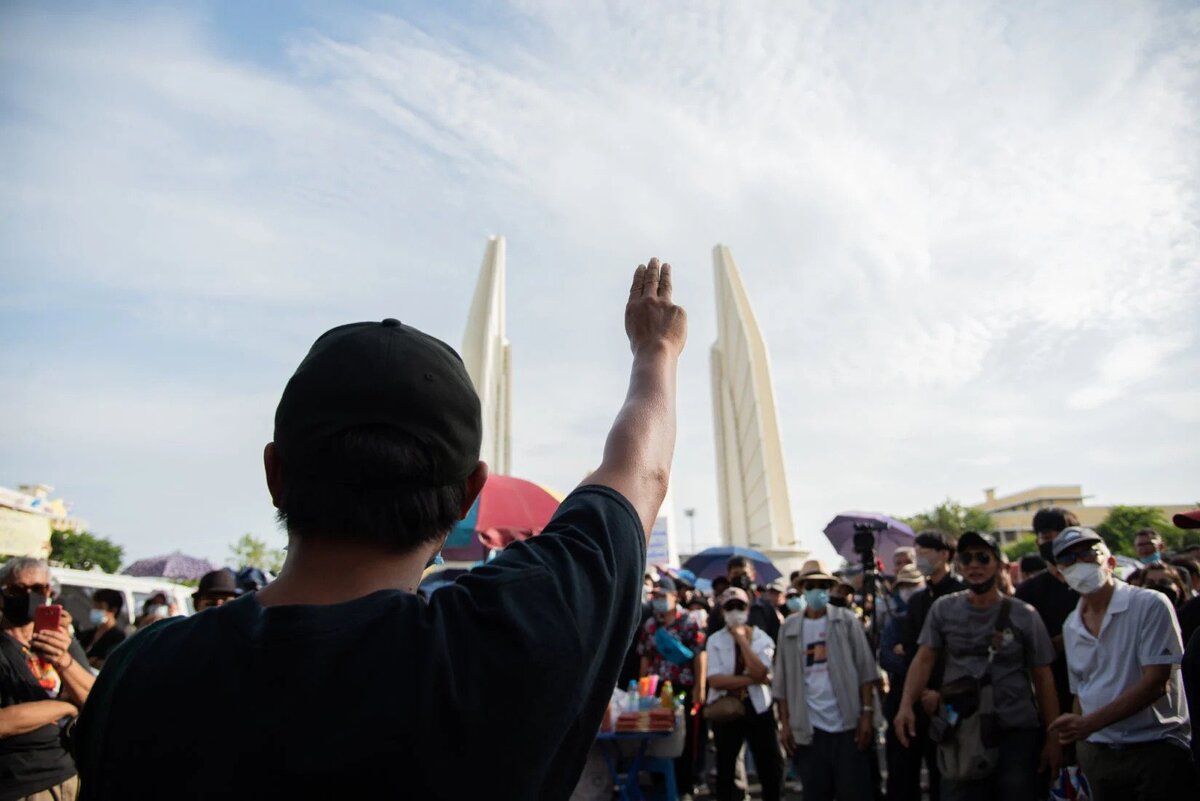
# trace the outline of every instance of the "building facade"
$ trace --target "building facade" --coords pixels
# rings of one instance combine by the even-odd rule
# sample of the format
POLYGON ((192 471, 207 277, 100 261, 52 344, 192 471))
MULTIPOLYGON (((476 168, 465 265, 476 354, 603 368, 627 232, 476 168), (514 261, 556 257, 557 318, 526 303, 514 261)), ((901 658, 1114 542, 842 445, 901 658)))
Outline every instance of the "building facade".
MULTIPOLYGON (((1017 541, 1023 536, 1033 534, 1032 517, 1040 509, 1058 506, 1074 513, 1083 526, 1094 528, 1104 522, 1113 507, 1104 505, 1088 505, 1081 485, 1042 485, 1004 496, 997 496, 994 488, 984 489, 984 501, 972 508, 990 513, 1001 541, 1006 544, 1017 541)), ((1196 509, 1194 504, 1139 504, 1161 509, 1168 521, 1176 513, 1196 509)))

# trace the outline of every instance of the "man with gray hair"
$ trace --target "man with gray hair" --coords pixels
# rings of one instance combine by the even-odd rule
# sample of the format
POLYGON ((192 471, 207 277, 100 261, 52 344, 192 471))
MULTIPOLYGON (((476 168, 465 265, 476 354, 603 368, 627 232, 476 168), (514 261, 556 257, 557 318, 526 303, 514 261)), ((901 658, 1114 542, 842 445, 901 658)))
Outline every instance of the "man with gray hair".
POLYGON ((3 601, 3 617, 0 621, 0 797, 8 801, 48 801, 52 798, 67 801, 74 799, 77 788, 76 766, 62 744, 61 728, 77 715, 87 698, 95 678, 86 667, 88 657, 67 631, 70 618, 63 620, 58 628, 34 632, 35 609, 50 602, 54 594, 46 561, 35 558, 17 556, 0 567, 0 595, 3 601))
POLYGON ((1072 692, 1075 696, 1074 711, 1057 718, 1049 728, 1063 744, 1078 742, 1077 755, 1095 801, 1196 797, 1196 776, 1189 749, 1191 729, 1178 671, 1183 652, 1179 627, 1169 602, 1163 594, 1114 580, 1116 561, 1099 535, 1090 529, 1070 526, 1054 540, 1054 558, 1066 581, 1082 598, 1064 625, 1063 632, 1072 692))

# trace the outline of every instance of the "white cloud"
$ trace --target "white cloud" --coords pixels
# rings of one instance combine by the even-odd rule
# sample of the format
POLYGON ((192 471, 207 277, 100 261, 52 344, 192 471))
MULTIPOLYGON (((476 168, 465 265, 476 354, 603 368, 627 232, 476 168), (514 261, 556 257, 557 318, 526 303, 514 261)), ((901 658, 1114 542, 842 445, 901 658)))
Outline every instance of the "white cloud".
MULTIPOLYGON (((4 281, 18 286, 3 304, 44 323, 59 301, 113 303, 135 335, 132 354, 97 332, 99 355, 71 342, 39 357, 128 368, 128 395, 157 376, 136 350, 164 334, 230 366, 220 379, 227 424, 204 429, 230 455, 268 414, 273 392, 261 374, 284 375, 323 326, 396 313, 457 343, 485 235, 509 235, 510 325, 517 367, 517 466, 535 479, 567 487, 594 461, 626 375, 618 306, 628 267, 655 251, 674 260, 693 326, 683 377, 676 505, 697 507, 698 534, 710 538, 715 518, 706 348, 713 337, 709 250, 717 240, 732 245, 772 351, 798 528, 808 537, 843 507, 909 512, 952 495, 971 501, 983 486, 1065 480, 1094 482, 1130 498, 1184 496, 1200 460, 1179 449, 1152 448, 1156 462, 1133 473, 1089 448, 1134 446, 1136 436, 1194 440, 1187 385, 1170 368, 1196 355, 1200 270, 1197 9, 1136 4, 1090 7, 938 2, 855 7, 826 2, 751 5, 708 2, 670 11, 656 4, 518 4, 503 27, 342 14, 339 29, 290 30, 281 67, 263 67, 222 56, 203 17, 157 12, 134 24, 27 9, 11 16, 0 45, 5 118, 0 145, 19 157, 0 168, 4 281)), ((82 434, 89 426, 153 440, 135 421, 162 420, 172 431, 195 410, 179 395, 210 396, 215 378, 198 368, 153 407, 62 398, 52 408, 82 434)), ((3 447, 12 470, 37 462, 28 445, 3 447)), ((257 484, 238 495, 239 510, 264 503, 257 484)), ((122 523, 139 548, 149 535, 132 518, 122 523)), ((69 447, 92 452, 107 446, 86 436, 69 447)), ((10 406, 22 423, 34 413, 10 406)))

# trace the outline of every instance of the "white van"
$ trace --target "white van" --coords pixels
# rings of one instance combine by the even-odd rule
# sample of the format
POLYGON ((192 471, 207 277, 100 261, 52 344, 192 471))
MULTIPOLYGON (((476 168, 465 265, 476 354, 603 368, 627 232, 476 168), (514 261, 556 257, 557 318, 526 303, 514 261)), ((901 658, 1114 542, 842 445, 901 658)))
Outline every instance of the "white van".
POLYGON ((89 628, 89 611, 92 607, 92 594, 99 589, 111 589, 122 593, 124 601, 120 622, 129 627, 142 613, 142 605, 156 593, 164 593, 179 615, 189 615, 193 613, 192 595, 195 589, 165 578, 139 577, 107 573, 97 570, 87 571, 51 566, 50 571, 52 579, 59 587, 59 594, 56 602, 62 604, 73 618, 76 630, 89 628))

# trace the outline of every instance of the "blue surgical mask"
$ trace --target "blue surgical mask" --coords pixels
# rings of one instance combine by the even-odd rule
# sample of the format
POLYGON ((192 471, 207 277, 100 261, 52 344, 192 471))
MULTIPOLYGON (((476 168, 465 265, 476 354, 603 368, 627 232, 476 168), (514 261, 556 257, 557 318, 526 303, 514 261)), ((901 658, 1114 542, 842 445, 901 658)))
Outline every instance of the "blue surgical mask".
POLYGON ((89 613, 89 619, 92 624, 96 626, 103 625, 106 621, 106 614, 103 610, 97 609, 91 609, 89 613))
POLYGON ((1151 554, 1140 558, 1141 563, 1145 565, 1151 565, 1160 563, 1162 561, 1161 552, 1156 551, 1151 554))
POLYGON ((800 596, 792 596, 787 599, 786 604, 788 609, 793 612, 803 611, 805 604, 804 599, 800 596))
POLYGON ((808 589, 804 591, 804 598, 806 606, 817 612, 823 611, 829 603, 829 590, 825 589, 808 589))
POLYGON ((671 607, 668 600, 663 598, 652 599, 652 607, 654 612, 658 614, 663 614, 669 611, 671 607))

